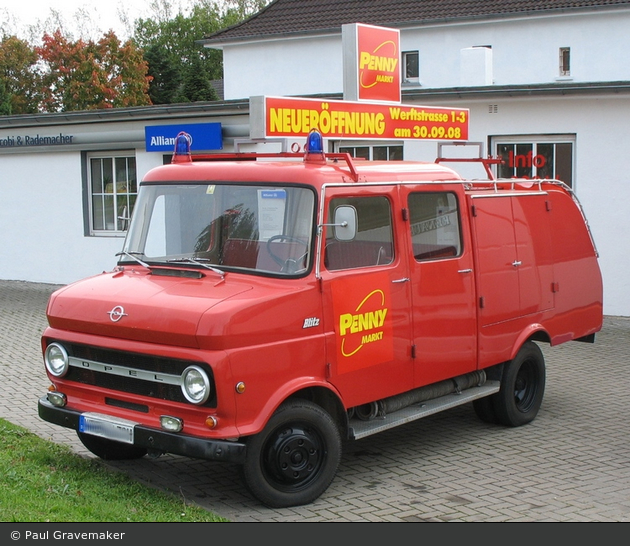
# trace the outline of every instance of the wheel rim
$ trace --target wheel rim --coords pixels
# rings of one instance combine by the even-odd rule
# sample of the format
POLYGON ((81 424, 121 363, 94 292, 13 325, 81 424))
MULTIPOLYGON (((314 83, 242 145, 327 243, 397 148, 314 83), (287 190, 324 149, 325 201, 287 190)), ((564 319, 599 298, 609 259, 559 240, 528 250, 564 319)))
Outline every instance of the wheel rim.
POLYGON ((519 370, 515 382, 514 389, 515 405, 518 410, 525 413, 531 408, 536 396, 538 386, 536 368, 532 361, 525 361, 519 370))
POLYGON ((326 456, 325 448, 322 438, 313 428, 299 424, 279 428, 269 439, 264 450, 264 471, 267 478, 283 489, 295 491, 305 487, 317 477, 321 470, 326 456))

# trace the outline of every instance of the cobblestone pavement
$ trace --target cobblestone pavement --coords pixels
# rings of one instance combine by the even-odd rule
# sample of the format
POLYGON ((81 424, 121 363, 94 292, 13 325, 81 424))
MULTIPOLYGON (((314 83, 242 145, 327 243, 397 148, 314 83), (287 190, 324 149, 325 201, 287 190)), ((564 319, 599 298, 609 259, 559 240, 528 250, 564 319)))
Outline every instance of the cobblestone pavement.
MULTIPOLYGON (((594 345, 572 342, 553 348, 542 346, 547 362, 547 389, 541 410, 535 422, 520 428, 503 428, 482 423, 469 404, 346 445, 337 477, 322 497, 310 505, 285 509, 269 509, 258 504, 246 493, 234 465, 194 460, 168 455, 155 459, 110 463, 109 466, 151 486, 167 490, 235 522, 262 521, 398 521, 630 521, 630 318, 607 317, 594 345)), ((44 438, 71 446, 80 455, 91 457, 78 441, 74 432, 42 421, 37 414, 37 399, 44 394, 49 383, 44 372, 39 343, 46 322, 45 309, 48 296, 58 286, 17 281, 0 281, 0 371, 4 395, 0 404, 0 417, 22 426, 44 438)))

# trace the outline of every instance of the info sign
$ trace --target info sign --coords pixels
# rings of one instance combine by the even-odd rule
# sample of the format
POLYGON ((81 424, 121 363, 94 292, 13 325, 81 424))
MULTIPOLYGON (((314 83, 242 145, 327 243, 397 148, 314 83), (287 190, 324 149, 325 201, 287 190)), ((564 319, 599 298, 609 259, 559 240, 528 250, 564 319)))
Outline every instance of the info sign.
POLYGON ((279 97, 258 96, 250 98, 250 138, 271 138, 304 137, 313 129, 320 131, 325 138, 359 139, 468 140, 469 110, 460 108, 413 106, 398 104, 390 104, 279 97))

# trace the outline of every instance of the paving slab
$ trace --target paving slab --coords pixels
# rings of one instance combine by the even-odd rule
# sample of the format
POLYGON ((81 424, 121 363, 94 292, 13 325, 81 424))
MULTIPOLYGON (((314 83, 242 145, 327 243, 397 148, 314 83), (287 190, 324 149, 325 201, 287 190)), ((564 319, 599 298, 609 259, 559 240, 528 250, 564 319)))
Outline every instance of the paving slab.
MULTIPOLYGON (((251 498, 239 479, 237 467, 230 464, 209 462, 168 455, 155 459, 108 463, 109 467, 153 487, 172 492, 180 498, 199 505, 234 522, 359 521, 423 522, 468 521, 526 522, 535 521, 630 521, 630 317, 606 317, 594 344, 571 342, 553 348, 541 344, 547 363, 546 395, 536 421, 519 428, 496 427, 479 421, 470 403, 354 442, 346 442, 337 477, 323 496, 310 505, 283 509, 268 509, 251 498)), ((28 429, 46 439, 70 446, 79 456, 92 457, 80 443, 73 431, 42 422, 37 413, 37 400, 48 388, 40 347, 40 337, 46 325, 45 304, 57 285, 0 280, 0 374, 4 395, 0 403, 0 417, 28 429)))

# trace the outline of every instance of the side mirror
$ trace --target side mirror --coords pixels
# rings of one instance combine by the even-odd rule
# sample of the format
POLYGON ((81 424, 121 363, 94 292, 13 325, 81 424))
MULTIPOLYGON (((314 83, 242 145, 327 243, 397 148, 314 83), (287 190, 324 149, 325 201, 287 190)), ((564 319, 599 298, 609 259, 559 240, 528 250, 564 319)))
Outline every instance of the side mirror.
POLYGON ((333 226, 335 238, 340 241, 349 241, 355 238, 358 224, 356 209, 352 206, 344 205, 338 207, 335 209, 333 226))

